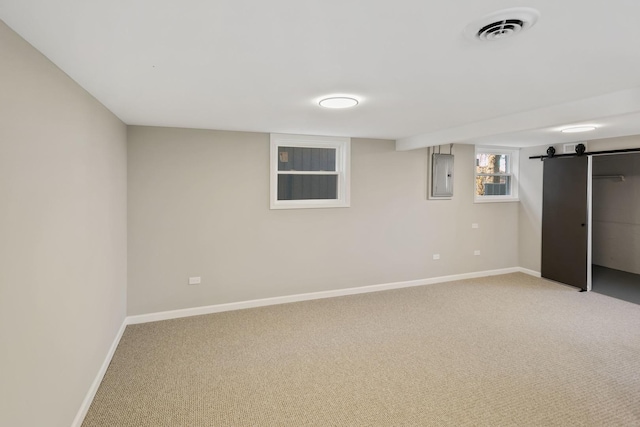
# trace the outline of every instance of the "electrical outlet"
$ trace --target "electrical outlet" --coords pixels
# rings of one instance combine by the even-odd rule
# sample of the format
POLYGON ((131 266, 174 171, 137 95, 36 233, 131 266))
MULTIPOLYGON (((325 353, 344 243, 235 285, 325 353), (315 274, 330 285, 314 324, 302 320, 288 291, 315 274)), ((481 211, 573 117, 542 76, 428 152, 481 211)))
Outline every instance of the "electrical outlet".
POLYGON ((474 250, 474 254, 475 256, 479 256, 481 254, 480 250, 474 250))
POLYGON ((479 228, 479 224, 477 223, 472 223, 471 226, 472 229, 477 229, 479 228))
POLYGON ((440 254, 433 254, 433 260, 439 260, 440 258, 440 254))
POLYGON ((194 285, 201 284, 201 277, 189 277, 188 282, 189 285, 194 285))

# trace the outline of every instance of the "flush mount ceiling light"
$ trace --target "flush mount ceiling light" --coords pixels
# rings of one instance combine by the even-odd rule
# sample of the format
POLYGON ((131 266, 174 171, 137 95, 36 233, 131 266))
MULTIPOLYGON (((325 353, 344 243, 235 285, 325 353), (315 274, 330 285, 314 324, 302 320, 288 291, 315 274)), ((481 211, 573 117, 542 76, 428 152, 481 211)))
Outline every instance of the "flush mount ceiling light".
POLYGON ((465 28, 464 32, 467 37, 477 41, 493 41, 509 37, 528 29, 536 23, 540 15, 538 11, 534 9, 524 7, 522 8, 513 8, 501 10, 487 15, 482 18, 471 23, 465 28))
POLYGON ((360 102, 356 98, 344 96, 332 96, 324 98, 319 101, 319 105, 326 108, 336 109, 340 109, 349 108, 356 106, 360 102))
POLYGON ((574 126, 562 129, 561 130, 562 133, 576 133, 592 131, 596 129, 597 127, 593 125, 583 125, 579 126, 574 126))

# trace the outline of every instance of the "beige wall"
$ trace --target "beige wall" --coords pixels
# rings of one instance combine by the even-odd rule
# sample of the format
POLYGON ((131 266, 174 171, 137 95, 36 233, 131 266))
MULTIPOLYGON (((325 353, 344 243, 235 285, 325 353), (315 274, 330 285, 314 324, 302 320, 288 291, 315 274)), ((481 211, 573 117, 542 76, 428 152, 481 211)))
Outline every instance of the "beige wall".
POLYGON ((0 425, 13 427, 30 426, 70 426, 112 343, 125 316, 126 294, 126 128, 122 123, 69 78, 0 21, 0 297, 0 425))
POLYGON ((520 150, 520 177, 520 193, 518 237, 519 266, 537 272, 541 271, 541 242, 543 162, 538 159, 529 159, 529 156, 544 155, 548 146, 536 147, 524 148, 520 150))
POLYGON ((353 139, 352 144, 351 208, 286 210, 269 210, 269 134, 142 127, 129 127, 129 156, 129 280, 128 313, 132 315, 270 297, 419 279, 517 266, 518 203, 474 204, 472 195, 474 150, 472 146, 455 146, 455 195, 452 201, 426 200, 427 162, 426 150, 395 152, 393 141, 353 139), (202 285, 187 286, 188 276, 202 276, 202 285), (442 255, 439 261, 431 260, 434 253, 442 255), (472 221, 480 224, 480 229, 471 229, 472 221), (474 249, 481 249, 482 256, 473 256, 474 249))
POLYGON ((612 138, 590 141, 587 142, 588 146, 588 151, 597 151, 612 150, 621 149, 640 148, 640 135, 633 135, 622 137, 612 138))

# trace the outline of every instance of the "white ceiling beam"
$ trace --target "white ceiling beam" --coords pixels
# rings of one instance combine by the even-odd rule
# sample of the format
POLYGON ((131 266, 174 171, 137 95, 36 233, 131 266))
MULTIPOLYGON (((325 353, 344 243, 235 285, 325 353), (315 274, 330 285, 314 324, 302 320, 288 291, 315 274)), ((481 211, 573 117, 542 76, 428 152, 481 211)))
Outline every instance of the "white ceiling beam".
POLYGON ((603 95, 500 117, 483 121, 471 123, 456 127, 399 139, 396 142, 396 151, 404 151, 453 143, 474 143, 474 139, 485 139, 493 135, 500 135, 525 131, 558 128, 571 125, 589 122, 597 122, 599 118, 604 118, 625 115, 640 112, 640 88, 633 88, 603 95))

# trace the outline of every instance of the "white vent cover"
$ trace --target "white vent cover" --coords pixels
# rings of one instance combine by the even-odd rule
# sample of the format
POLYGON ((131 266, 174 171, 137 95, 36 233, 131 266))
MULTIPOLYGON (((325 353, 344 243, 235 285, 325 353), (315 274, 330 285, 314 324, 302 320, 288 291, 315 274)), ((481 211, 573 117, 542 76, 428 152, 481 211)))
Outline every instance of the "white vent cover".
POLYGON ((495 12, 469 24, 465 29, 466 36, 472 39, 482 41, 493 41, 512 36, 533 26, 536 22, 540 15, 537 10, 530 8, 511 8, 495 12))
POLYGON ((586 141, 583 142, 578 142, 566 144, 563 145, 563 153, 567 154, 568 153, 575 154, 576 152, 576 146, 579 144, 584 144, 586 149, 587 143, 586 141))

